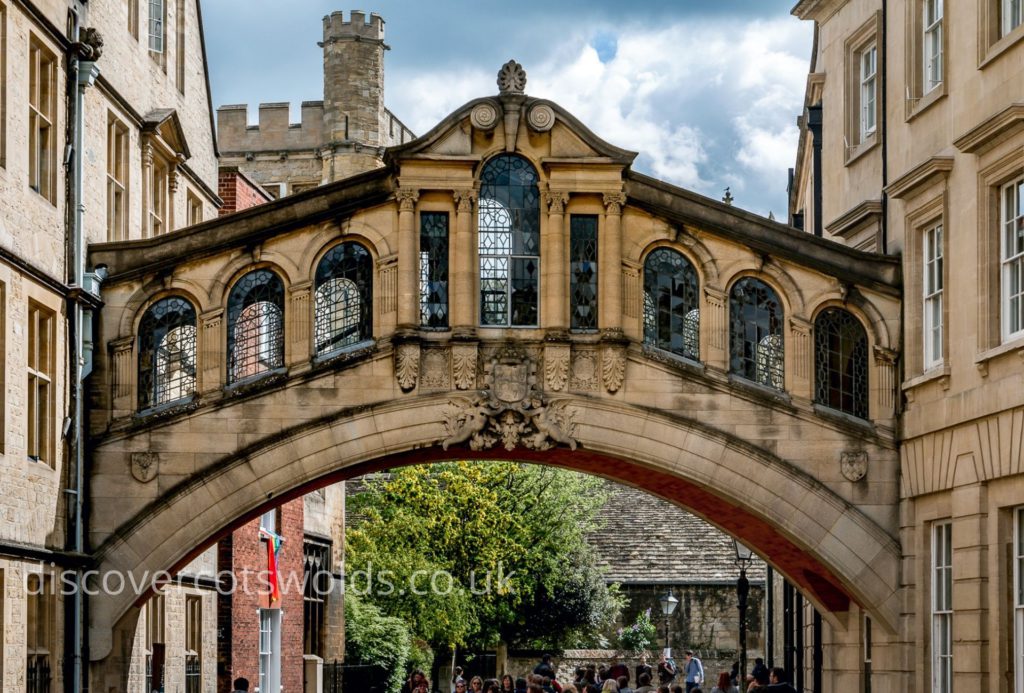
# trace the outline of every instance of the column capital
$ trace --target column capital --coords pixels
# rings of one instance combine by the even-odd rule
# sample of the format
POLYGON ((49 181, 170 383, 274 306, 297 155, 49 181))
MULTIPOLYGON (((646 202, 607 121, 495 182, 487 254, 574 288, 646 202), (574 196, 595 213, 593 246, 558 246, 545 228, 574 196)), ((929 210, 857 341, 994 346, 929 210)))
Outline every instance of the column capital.
POLYGON ((410 212, 414 211, 415 205, 419 197, 419 190, 411 188, 400 188, 394 192, 396 198, 399 203, 399 208, 401 212, 410 212))
POLYGON ((617 215, 621 215, 622 207, 626 201, 626 195, 622 192, 618 192, 614 193, 604 193, 603 200, 607 214, 617 215))
POLYGON ((569 193, 565 192, 560 192, 552 191, 543 193, 543 201, 548 205, 550 214, 563 214, 565 205, 569 202, 569 193))
POLYGON ((477 191, 473 189, 452 190, 454 202, 456 203, 458 212, 471 212, 474 204, 477 198, 477 191))

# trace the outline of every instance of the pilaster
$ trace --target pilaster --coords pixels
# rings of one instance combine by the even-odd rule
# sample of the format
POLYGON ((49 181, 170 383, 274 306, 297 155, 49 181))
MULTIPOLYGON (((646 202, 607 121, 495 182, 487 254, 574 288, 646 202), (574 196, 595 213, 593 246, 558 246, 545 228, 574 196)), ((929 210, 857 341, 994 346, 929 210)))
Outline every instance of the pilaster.
POLYGON ((419 196, 419 189, 400 188, 396 193, 399 208, 398 231, 397 319, 397 330, 416 330, 419 324, 418 313, 419 304, 417 286, 418 262, 416 224, 416 206, 419 196))
POLYGON ((626 200, 626 194, 620 192, 604 194, 605 213, 603 238, 599 238, 599 323, 602 330, 621 332, 623 308, 622 303, 622 227, 621 222, 622 208, 626 200))
POLYGON ((541 318, 541 326, 548 329, 565 330, 568 326, 568 288, 569 278, 565 259, 566 235, 564 210, 570 195, 564 192, 547 192, 543 198, 548 207, 547 232, 543 246, 542 269, 543 302, 541 318))

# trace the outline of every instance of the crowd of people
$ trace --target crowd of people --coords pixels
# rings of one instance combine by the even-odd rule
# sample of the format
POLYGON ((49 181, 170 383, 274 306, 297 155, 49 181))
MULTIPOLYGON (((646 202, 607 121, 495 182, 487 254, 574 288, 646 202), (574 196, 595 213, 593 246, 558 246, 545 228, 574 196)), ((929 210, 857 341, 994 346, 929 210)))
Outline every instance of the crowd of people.
MULTIPOLYGON (((451 683, 450 693, 798 693, 789 682, 784 669, 778 667, 769 669, 761 658, 756 659, 754 667, 741 686, 738 674, 738 663, 729 671, 720 671, 711 688, 707 688, 702 662, 688 650, 680 667, 669 657, 662 655, 656 669, 642 661, 631 674, 628 667, 621 662, 608 665, 591 665, 576 668, 572 681, 559 682, 551 655, 545 655, 530 675, 517 677, 507 674, 500 678, 485 679, 480 676, 464 677, 461 667, 456 667, 451 683)), ((402 689, 402 693, 430 693, 429 681, 422 671, 414 671, 402 689)))

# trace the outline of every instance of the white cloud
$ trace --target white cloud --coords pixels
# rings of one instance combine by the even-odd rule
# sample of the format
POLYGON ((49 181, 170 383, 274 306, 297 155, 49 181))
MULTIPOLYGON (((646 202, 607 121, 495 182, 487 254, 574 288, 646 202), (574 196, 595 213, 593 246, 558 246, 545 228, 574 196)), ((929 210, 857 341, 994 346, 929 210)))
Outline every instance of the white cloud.
MULTIPOLYGON (((528 94, 553 99, 611 144, 641 152, 636 167, 657 177, 719 198, 726 184, 741 194, 737 204, 766 214, 773 205, 777 213, 784 209, 785 170, 793 164, 797 139, 795 117, 801 111, 810 41, 810 27, 791 18, 736 25, 735 21, 693 20, 671 24, 653 32, 646 26, 617 25, 611 32, 608 26, 579 27, 537 65, 527 64, 528 94), (617 40, 616 55, 603 64, 591 42, 599 32, 617 40)), ((389 82, 388 91, 395 112, 420 135, 465 101, 495 92, 494 71, 476 68, 401 75, 389 82)))

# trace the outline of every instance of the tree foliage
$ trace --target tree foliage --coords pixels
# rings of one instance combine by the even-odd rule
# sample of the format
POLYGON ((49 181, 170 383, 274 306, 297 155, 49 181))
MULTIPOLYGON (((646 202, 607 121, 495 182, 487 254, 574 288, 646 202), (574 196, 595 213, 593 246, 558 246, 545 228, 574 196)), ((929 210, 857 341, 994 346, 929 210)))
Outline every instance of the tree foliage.
POLYGON ((368 481, 366 492, 352 499, 353 513, 362 519, 348 528, 346 547, 349 591, 361 592, 384 612, 407 621, 413 633, 439 651, 466 644, 488 645, 503 640, 515 645, 552 647, 588 644, 617 616, 622 604, 616 590, 608 590, 585 544, 585 535, 594 528, 605 499, 599 479, 566 470, 501 461, 476 462, 460 461, 402 468, 383 478, 368 481))
POLYGON ((381 666, 390 673, 388 693, 398 693, 404 680, 404 676, 413 648, 412 639, 408 628, 401 618, 384 616, 376 606, 366 602, 357 595, 347 594, 345 601, 345 648, 346 662, 350 664, 364 664, 381 666))

